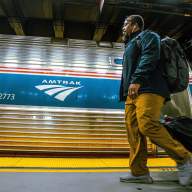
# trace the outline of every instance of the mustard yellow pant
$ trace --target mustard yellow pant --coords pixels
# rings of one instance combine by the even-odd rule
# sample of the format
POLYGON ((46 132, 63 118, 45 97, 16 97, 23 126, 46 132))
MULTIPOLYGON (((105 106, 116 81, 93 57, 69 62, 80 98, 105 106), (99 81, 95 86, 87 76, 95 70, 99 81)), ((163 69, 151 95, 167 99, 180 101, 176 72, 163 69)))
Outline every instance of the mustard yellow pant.
POLYGON ((159 146, 165 150, 170 156, 172 158, 179 164, 183 163, 190 157, 190 153, 178 142, 171 137, 167 131, 159 122, 161 109, 164 103, 164 98, 158 95, 150 93, 144 93, 139 95, 136 99, 132 99, 127 97, 125 108, 125 118, 128 136, 128 140, 130 145, 130 168, 133 175, 137 176, 145 174, 149 172, 147 165, 147 143, 146 136, 155 144, 159 146))

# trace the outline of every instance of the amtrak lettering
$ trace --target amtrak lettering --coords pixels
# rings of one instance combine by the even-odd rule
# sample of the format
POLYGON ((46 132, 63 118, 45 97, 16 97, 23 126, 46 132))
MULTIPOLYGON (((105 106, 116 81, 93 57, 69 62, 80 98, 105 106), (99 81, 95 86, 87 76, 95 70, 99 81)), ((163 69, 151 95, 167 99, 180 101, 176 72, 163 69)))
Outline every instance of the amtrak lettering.
POLYGON ((76 81, 60 80, 48 80, 44 79, 42 82, 43 85, 39 85, 35 86, 38 90, 42 91, 46 94, 52 97, 53 97, 58 100, 63 102, 67 97, 75 91, 83 87, 84 86, 80 86, 81 84, 81 82, 80 81, 76 81), (72 86, 78 85, 78 87, 64 86, 62 85, 74 85, 72 86))
POLYGON ((81 85, 81 81, 74 81, 60 80, 48 80, 44 79, 42 82, 42 84, 57 84, 61 85, 59 84, 68 85, 76 85, 80 86, 81 85))

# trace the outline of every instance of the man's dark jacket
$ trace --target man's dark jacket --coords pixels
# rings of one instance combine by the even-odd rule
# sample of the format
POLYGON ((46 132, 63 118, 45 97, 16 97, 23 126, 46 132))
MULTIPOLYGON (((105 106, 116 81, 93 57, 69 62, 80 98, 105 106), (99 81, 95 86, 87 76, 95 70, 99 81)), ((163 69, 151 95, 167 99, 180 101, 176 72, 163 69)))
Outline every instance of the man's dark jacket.
POLYGON ((137 31, 139 32, 132 33, 129 39, 125 45, 125 49, 123 59, 123 67, 121 80, 120 91, 120 101, 125 101, 128 94, 128 89, 130 84, 140 84, 141 86, 139 90, 139 94, 144 93, 153 93, 162 96, 167 100, 169 100, 170 93, 168 89, 167 84, 165 80, 162 75, 162 66, 160 62, 160 39, 159 35, 153 32, 149 31, 137 31))

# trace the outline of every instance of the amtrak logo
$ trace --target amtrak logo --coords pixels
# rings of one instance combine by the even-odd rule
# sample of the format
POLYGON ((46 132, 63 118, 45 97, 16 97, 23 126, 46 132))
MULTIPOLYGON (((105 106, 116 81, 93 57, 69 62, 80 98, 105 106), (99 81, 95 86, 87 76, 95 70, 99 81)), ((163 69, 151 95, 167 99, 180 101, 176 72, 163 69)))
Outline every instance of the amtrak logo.
POLYGON ((75 91, 83 87, 84 86, 74 87, 68 87, 61 85, 37 85, 39 86, 35 86, 38 90, 43 91, 50 96, 51 96, 60 101, 64 101, 68 95, 69 95, 75 91))

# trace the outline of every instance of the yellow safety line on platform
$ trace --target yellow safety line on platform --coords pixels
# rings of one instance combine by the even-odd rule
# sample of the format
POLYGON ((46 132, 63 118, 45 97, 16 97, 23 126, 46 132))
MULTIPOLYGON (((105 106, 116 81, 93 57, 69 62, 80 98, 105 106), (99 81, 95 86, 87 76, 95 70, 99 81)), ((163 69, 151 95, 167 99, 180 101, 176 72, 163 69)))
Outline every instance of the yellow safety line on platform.
MULTIPOLYGON (((129 160, 126 158, 31 158, 9 157, 1 157, 0 160, 0 172, 124 172, 129 170, 128 168, 129 160)), ((175 170, 175 166, 176 166, 175 162, 169 158, 149 158, 148 161, 148 165, 152 171, 160 171, 175 170)))

